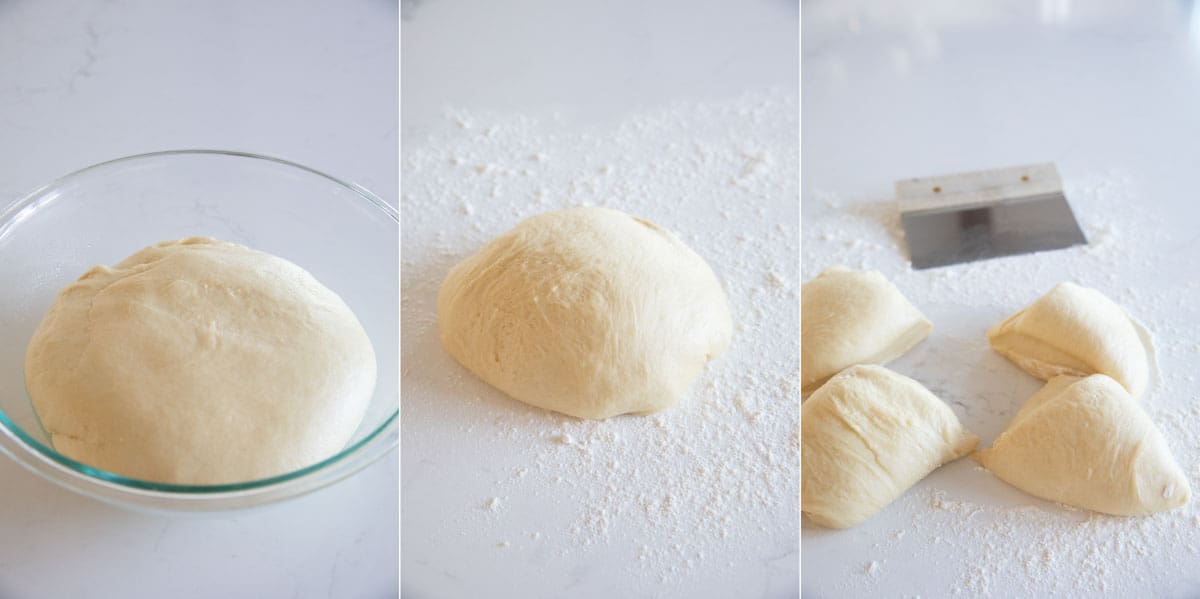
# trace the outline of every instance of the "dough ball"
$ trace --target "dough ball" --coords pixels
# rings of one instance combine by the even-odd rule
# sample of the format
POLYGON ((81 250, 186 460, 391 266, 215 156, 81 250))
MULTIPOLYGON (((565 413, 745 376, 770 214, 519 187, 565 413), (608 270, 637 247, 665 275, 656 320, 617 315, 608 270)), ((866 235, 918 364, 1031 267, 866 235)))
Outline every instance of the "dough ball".
POLYGON ((850 528, 873 516, 938 467, 966 455, 978 444, 978 438, 964 429, 951 409, 918 382, 879 366, 858 365, 839 373, 821 387, 803 404, 801 417, 802 509, 816 524, 834 528, 850 528))
POLYGON ((933 325, 879 271, 860 272, 833 266, 801 287, 801 373, 802 393, 808 395, 835 374, 854 364, 883 364, 901 355, 927 336, 933 325))
POLYGON ((62 291, 34 334, 26 354, 26 381, 36 413, 57 451, 82 463, 128 477, 157 482, 192 485, 234 483, 284 474, 328 458, 344 447, 361 421, 374 390, 376 362, 368 336, 347 305, 303 269, 278 257, 230 243, 204 238, 189 238, 144 248, 113 267, 97 266, 62 291))
POLYGON ((1105 374, 1119 382, 1136 398, 1143 394, 1149 382, 1152 351, 1147 337, 1118 305, 1098 291, 1065 281, 1026 308, 989 330, 988 337, 993 349, 1033 376, 1046 380, 1059 375, 1086 376, 1095 373, 1105 374))
POLYGON ((1117 382, 1105 375, 1097 374, 1084 378, 1061 376, 1052 379, 1028 400, 990 449, 979 450, 975 456, 983 466, 1005 481, 1035 496, 1078 507, 1115 515, 1145 515, 1183 506, 1190 498, 1190 488, 1187 478, 1176 462, 1159 431, 1134 398, 1117 382))
POLYGON ((732 333, 731 318, 720 282, 704 260, 665 230, 649 222, 610 209, 575 208, 535 216, 524 221, 451 269, 441 287, 437 304, 441 341, 450 354, 470 371, 512 397, 529 404, 581 418, 604 418, 627 413, 651 413, 675 404, 706 363, 727 349, 732 333))

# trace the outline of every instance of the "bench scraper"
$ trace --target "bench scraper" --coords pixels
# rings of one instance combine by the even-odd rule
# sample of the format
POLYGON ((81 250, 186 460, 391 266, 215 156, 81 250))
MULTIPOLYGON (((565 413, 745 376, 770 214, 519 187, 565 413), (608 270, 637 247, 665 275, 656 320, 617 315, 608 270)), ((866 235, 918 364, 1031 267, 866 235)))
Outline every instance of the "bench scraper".
POLYGON ((1061 178, 1053 162, 1016 167, 897 181, 895 185, 899 208, 913 267, 923 269, 1010 255, 1064 248, 1088 243, 1063 193, 1061 178))

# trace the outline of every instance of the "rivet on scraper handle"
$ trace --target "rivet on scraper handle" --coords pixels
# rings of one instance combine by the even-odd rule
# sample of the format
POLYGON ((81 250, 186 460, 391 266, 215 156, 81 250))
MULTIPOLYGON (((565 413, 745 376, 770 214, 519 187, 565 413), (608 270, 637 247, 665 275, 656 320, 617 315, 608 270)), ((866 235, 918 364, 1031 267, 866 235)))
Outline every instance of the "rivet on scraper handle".
POLYGON ((898 203, 913 268, 923 269, 1010 255, 1064 248, 1088 243, 1063 193, 1061 178, 1053 162, 1034 165, 897 181, 895 185, 898 203))

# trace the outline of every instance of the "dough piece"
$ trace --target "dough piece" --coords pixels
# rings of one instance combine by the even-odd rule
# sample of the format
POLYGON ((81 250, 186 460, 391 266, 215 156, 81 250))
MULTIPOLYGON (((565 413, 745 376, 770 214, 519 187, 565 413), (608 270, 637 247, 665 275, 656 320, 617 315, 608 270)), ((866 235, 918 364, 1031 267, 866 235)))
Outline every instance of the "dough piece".
POLYGON ((731 319, 721 284, 704 260, 667 231, 647 221, 612 210, 587 207, 547 213, 527 219, 451 269, 441 287, 437 304, 441 341, 449 353, 471 372, 521 402, 581 418, 600 419, 626 413, 649 414, 673 405, 710 360, 726 350, 732 335, 731 319))
POLYGON ((933 325, 879 271, 860 272, 833 266, 801 287, 801 372, 802 394, 809 394, 835 374, 854 364, 883 364, 901 355, 927 336, 933 325))
POLYGON ((988 337, 993 349, 1033 376, 1046 380, 1059 375, 1086 376, 1095 373, 1106 374, 1121 384, 1136 398, 1143 394, 1150 380, 1151 352, 1147 336, 1140 334, 1137 326, 1118 305, 1098 291, 1065 281, 1026 308, 989 330, 988 337))
POLYGON ((56 451, 87 465, 141 480, 190 485, 233 483, 284 474, 328 458, 345 447, 363 417, 372 395, 377 368, 369 338, 345 302, 301 268, 280 258, 235 244, 204 238, 189 238, 144 248, 113 267, 96 266, 62 291, 34 334, 26 352, 26 382, 35 410, 56 451))
POLYGON ((1097 374, 1082 378, 1067 376, 1055 377, 1029 399, 990 448, 978 451, 975 457, 983 466, 1008 483, 1035 496, 1078 507, 1116 515, 1146 515, 1183 506, 1190 498, 1190 488, 1187 478, 1176 462, 1159 431, 1134 398, 1117 382, 1105 375, 1097 374))
POLYGON ((835 528, 852 527, 870 518, 939 466, 962 457, 976 447, 979 438, 964 429, 951 409, 918 382, 879 366, 858 365, 841 372, 816 391, 802 407, 801 431, 802 473, 802 510, 818 525, 835 528))

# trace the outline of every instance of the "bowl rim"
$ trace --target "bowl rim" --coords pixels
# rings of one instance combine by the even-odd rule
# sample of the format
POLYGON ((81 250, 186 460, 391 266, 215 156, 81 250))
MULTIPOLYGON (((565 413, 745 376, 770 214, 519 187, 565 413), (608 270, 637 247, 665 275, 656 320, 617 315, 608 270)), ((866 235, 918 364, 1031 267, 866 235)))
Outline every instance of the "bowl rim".
POLYGON ((204 148, 187 148, 181 149, 155 151, 129 155, 100 162, 78 169, 54 179, 32 190, 6 206, 0 212, 0 238, 2 238, 8 221, 44 193, 80 175, 105 167, 120 163, 144 159, 178 155, 211 155, 255 159, 279 164, 299 169, 329 180, 351 190, 399 224, 398 210, 361 185, 341 179, 319 170, 285 159, 253 152, 204 148))
MULTIPOLYGON (((97 491, 100 499, 121 504, 123 499, 157 498, 171 505, 153 507, 196 509, 195 501, 220 498, 218 509, 245 506, 244 499, 278 490, 287 483, 296 483, 298 492, 270 498, 268 501, 294 497, 333 483, 369 465, 398 445, 399 401, 384 421, 365 436, 324 460, 284 474, 242 482, 205 485, 171 484, 129 477, 87 465, 66 456, 34 438, 0 409, 0 450, 27 469, 56 483, 80 491, 97 491), (86 490, 73 484, 84 483, 86 490), (340 471, 330 467, 342 464, 340 471)), ((325 179, 351 191, 399 225, 398 210, 361 185, 338 178, 316 169, 288 160, 262 154, 242 151, 197 148, 158 151, 129 155, 93 164, 66 174, 36 188, 0 210, 0 240, 49 192, 86 173, 120 164, 142 160, 175 156, 216 156, 259 160, 297 169, 325 179)))

